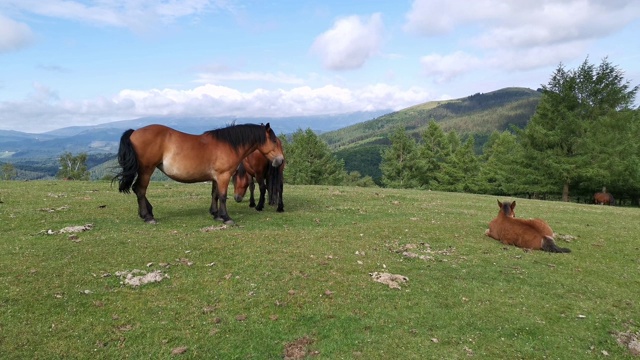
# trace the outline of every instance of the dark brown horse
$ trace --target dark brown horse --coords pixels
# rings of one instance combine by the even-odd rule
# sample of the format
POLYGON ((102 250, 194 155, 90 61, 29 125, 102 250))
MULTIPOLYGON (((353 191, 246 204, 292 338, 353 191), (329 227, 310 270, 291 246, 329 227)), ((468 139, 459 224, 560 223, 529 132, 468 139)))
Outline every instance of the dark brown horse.
POLYGON ((599 192, 594 194, 594 202, 595 204, 608 205, 615 205, 615 200, 613 196, 610 193, 606 192, 599 192))
POLYGON ((284 159, 282 148, 269 124, 264 125, 242 124, 205 132, 200 135, 191 135, 160 125, 151 125, 135 130, 131 129, 124 132, 121 138, 118 156, 118 161, 123 170, 112 179, 119 181, 119 191, 128 194, 131 188, 136 195, 139 209, 139 215, 146 223, 155 223, 152 207, 145 194, 152 174, 157 167, 170 178, 179 182, 188 183, 212 181, 212 199, 209 211, 216 219, 232 225, 234 221, 229 217, 226 206, 227 190, 231 177, 244 157, 257 150, 267 158, 273 166, 280 166, 284 159))
POLYGON ((241 202, 246 194, 248 188, 250 191, 250 201, 249 206, 254 207, 258 211, 263 211, 265 200, 265 194, 268 190, 269 196, 269 205, 277 205, 277 212, 284 212, 282 193, 283 193, 283 173, 285 165, 284 160, 278 167, 274 167, 268 159, 263 154, 258 151, 254 151, 242 161, 232 179, 234 186, 234 198, 237 202, 241 202), (254 195, 255 186, 254 179, 258 184, 260 193, 258 203, 256 206, 254 195))
POLYGON ((515 218, 514 209, 516 205, 515 200, 511 203, 503 203, 498 200, 498 205, 500 210, 496 218, 489 223, 489 229, 485 231, 486 235, 508 245, 514 245, 518 247, 536 250, 540 250, 559 253, 570 252, 570 249, 558 247, 554 241, 554 233, 547 223, 540 219, 530 219, 528 220, 515 218))

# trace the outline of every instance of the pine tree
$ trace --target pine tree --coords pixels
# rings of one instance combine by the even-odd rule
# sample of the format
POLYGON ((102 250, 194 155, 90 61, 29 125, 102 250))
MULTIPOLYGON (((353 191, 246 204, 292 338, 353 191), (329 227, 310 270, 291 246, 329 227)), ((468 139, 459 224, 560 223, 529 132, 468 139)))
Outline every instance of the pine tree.
POLYGON ((499 195, 508 195, 523 194, 528 192, 529 186, 525 185, 523 180, 530 177, 526 167, 522 165, 522 147, 517 141, 516 136, 507 131, 500 133, 495 131, 484 146, 482 158, 481 168, 479 176, 480 182, 479 192, 488 194, 499 195))
POLYGON ((587 58, 577 70, 566 70, 561 63, 553 74, 548 84, 543 87, 543 95, 533 117, 525 129, 520 133, 525 157, 535 177, 530 180, 540 192, 556 192, 561 189, 563 201, 568 201, 570 187, 577 185, 596 174, 593 170, 594 165, 593 158, 600 150, 589 144, 589 139, 595 136, 594 132, 605 118, 618 111, 629 109, 632 105, 639 87, 632 87, 624 79, 622 72, 605 58, 598 67, 589 63, 587 58))
POLYGON ((440 174, 440 189, 447 191, 462 192, 478 192, 480 185, 479 180, 480 166, 479 161, 474 152, 474 137, 470 136, 464 144, 458 147, 454 153, 443 164, 440 174))
POLYGON ((286 155, 286 176, 287 182, 291 184, 324 185, 339 185, 343 183, 346 175, 344 168, 344 162, 338 159, 332 154, 328 145, 323 141, 310 129, 303 131, 299 128, 292 136, 291 142, 283 141, 283 145, 286 155))
POLYGON ((395 188, 414 188, 418 186, 418 181, 416 173, 418 156, 417 146, 416 141, 407 134, 404 128, 399 127, 390 135, 391 146, 383 150, 381 154, 382 160, 380 166, 382 173, 382 182, 385 186, 395 188))
POLYGON ((445 134, 437 123, 431 120, 427 128, 422 134, 422 142, 418 148, 419 154, 417 165, 417 173, 416 175, 419 186, 425 188, 438 188, 437 174, 441 171, 442 164, 448 155, 449 146, 445 134))

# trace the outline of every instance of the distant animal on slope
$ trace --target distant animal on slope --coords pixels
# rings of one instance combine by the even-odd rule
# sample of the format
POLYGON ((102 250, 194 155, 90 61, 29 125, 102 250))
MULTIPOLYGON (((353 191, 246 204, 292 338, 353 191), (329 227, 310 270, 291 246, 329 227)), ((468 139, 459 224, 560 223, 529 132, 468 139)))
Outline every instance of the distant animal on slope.
POLYGON ((615 205, 615 200, 612 194, 611 194, 607 192, 598 192, 594 194, 594 202, 595 204, 606 205, 611 205, 611 206, 615 205))
POLYGON ((209 131, 199 135, 188 134, 160 125, 151 125, 135 130, 131 129, 124 132, 121 138, 118 154, 118 161, 122 169, 112 180, 119 182, 119 191, 125 193, 133 191, 137 197, 139 215, 146 223, 156 223, 151 206, 146 196, 147 189, 152 174, 156 168, 160 170, 173 180, 185 183, 212 181, 212 199, 209 211, 216 220, 220 220, 227 224, 233 224, 233 220, 228 215, 226 203, 228 185, 241 160, 256 150, 270 160, 272 166, 277 167, 284 161, 282 147, 270 125, 242 124, 209 131))
MULTIPOLYGON (((278 167, 274 167, 268 159, 263 154, 256 150, 248 156, 241 162, 232 178, 234 186, 234 198, 237 202, 241 202, 246 194, 248 188, 250 191, 249 207, 254 207, 258 211, 263 211, 265 200, 265 194, 268 190, 269 196, 268 201, 270 205, 277 205, 276 212, 284 212, 283 197, 283 175, 285 164, 284 160, 278 167), (258 184, 260 193, 257 206, 254 199, 255 181, 258 184)), ((277 142, 281 145, 279 138, 277 142)))
POLYGON ((559 253, 569 253, 570 249, 558 247, 554 241, 554 234, 552 230, 546 222, 540 219, 521 219, 515 218, 514 209, 516 205, 515 200, 511 203, 505 202, 500 202, 498 199, 499 212, 496 218, 489 223, 489 229, 485 231, 486 235, 508 245, 512 245, 523 248, 537 250, 559 253))

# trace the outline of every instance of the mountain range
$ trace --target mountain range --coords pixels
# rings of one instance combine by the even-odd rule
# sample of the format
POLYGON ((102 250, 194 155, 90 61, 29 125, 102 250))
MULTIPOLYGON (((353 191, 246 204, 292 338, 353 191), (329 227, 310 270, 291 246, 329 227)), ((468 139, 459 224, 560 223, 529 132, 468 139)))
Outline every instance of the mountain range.
POLYGON ((198 134, 234 123, 269 123, 277 134, 287 134, 292 133, 299 129, 311 129, 318 133, 330 131, 371 119, 390 112, 391 110, 367 111, 343 114, 273 118, 201 117, 147 117, 113 122, 90 126, 77 126, 67 127, 43 133, 36 134, 14 131, 0 130, 0 159, 7 161, 11 159, 54 157, 66 152, 76 153, 101 154, 116 153, 120 137, 124 131, 131 128, 136 129, 151 124, 163 124, 184 132, 198 134))
POLYGON ((10 162, 18 169, 18 177, 24 179, 38 179, 54 176, 57 172, 59 156, 64 152, 88 154, 88 167, 97 167, 113 159, 118 147, 121 134, 126 129, 134 129, 155 123, 163 124, 188 133, 198 134, 234 123, 270 123, 278 135, 291 134, 300 129, 312 129, 331 148, 337 158, 342 159, 348 172, 357 171, 363 176, 371 176, 376 181, 380 179, 381 150, 390 145, 389 136, 398 127, 404 128, 406 132, 418 139, 431 121, 436 121, 444 132, 455 131, 463 139, 472 135, 475 139, 476 150, 480 152, 483 145, 493 131, 503 131, 513 127, 524 128, 534 113, 541 97, 541 91, 524 88, 510 87, 486 93, 479 93, 457 99, 428 102, 397 111, 362 112, 334 115, 277 118, 190 117, 148 117, 89 126, 73 126, 39 134, 32 134, 14 131, 0 131, 0 164, 10 162))

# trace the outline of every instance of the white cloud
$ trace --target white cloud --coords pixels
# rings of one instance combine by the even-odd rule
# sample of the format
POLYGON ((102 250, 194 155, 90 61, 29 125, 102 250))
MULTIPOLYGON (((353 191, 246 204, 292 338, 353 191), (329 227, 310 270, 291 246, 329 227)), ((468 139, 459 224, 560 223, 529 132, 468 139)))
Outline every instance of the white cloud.
POLYGON ((591 42, 605 37, 621 29, 631 22, 640 18, 640 2, 632 0, 607 1, 603 0, 525 0, 506 2, 499 0, 414 0, 410 11, 406 15, 405 31, 427 37, 447 34, 460 50, 450 54, 430 54, 420 58, 425 74, 440 82, 444 82, 473 70, 488 69, 529 70, 549 66, 584 56, 591 42))
POLYGON ((248 92, 242 92, 229 87, 207 84, 187 90, 163 89, 139 90, 123 90, 111 99, 102 98, 80 101, 60 100, 55 92, 36 83, 34 95, 22 101, 0 102, 0 128, 31 132, 42 132, 71 125, 88 125, 147 116, 174 115, 183 116, 287 117, 287 116, 335 114, 368 110, 401 109, 430 100, 431 95, 424 89, 417 87, 405 89, 385 84, 377 84, 356 89, 352 89, 330 85, 314 88, 307 86, 301 86, 286 90, 271 90, 259 89, 248 92))
POLYGON ((170 23, 181 17, 196 15, 219 9, 233 10, 225 0, 111 0, 81 1, 68 0, 5 0, 1 6, 7 7, 42 16, 83 22, 91 25, 121 27, 127 28, 137 31, 143 31, 161 24, 170 23))
POLYGON ((640 3, 634 0, 607 1, 603 0, 523 0, 507 2, 500 0, 478 0, 474 1, 458 0, 414 0, 411 9, 406 15, 405 31, 428 36, 449 33, 461 27, 468 26, 480 31, 480 38, 490 46, 525 46, 529 44, 538 45, 568 40, 576 40, 607 35, 614 31, 623 27, 640 16, 640 3), (495 41, 495 45, 490 45, 492 37, 495 41))
POLYGON ((316 38, 310 50, 320 57, 325 68, 333 70, 346 70, 360 68, 370 58, 378 53, 382 42, 384 28, 381 13, 372 14, 368 19, 363 19, 358 16, 351 16, 339 19, 334 23, 333 27, 316 38))
POLYGON ((482 60, 469 54, 459 51, 454 53, 446 55, 434 54, 423 56, 420 60, 424 72, 427 76, 435 78, 437 82, 447 82, 459 75, 482 67, 482 60))
POLYGON ((14 51, 29 45, 33 40, 34 36, 28 25, 13 20, 0 14, 0 53, 14 51))

